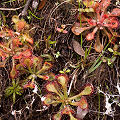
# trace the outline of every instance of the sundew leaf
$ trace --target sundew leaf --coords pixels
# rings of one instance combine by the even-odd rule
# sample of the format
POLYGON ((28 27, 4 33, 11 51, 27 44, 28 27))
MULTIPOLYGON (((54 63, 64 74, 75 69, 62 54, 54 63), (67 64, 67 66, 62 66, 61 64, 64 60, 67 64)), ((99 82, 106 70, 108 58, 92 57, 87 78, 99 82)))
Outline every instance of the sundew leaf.
POLYGON ((81 96, 84 95, 89 95, 93 93, 93 85, 91 84, 87 84, 84 89, 80 94, 81 96))
POLYGON ((53 120, 61 120, 61 116, 62 118, 61 112, 59 112, 53 116, 53 120))
POLYGON ((54 92, 54 93, 58 94, 58 92, 56 88, 54 83, 52 82, 51 82, 46 85, 46 89, 50 92, 54 92))
POLYGON ((5 67, 6 61, 5 59, 3 62, 0 62, 0 67, 5 67))
POLYGON ((39 5, 38 10, 41 10, 45 5, 47 1, 48 0, 42 0, 39 5))
POLYGON ((65 106, 61 111, 62 114, 65 114, 70 115, 68 114, 75 112, 72 110, 73 109, 68 106, 65 106))
POLYGON ((18 70, 21 71, 19 70, 23 71, 24 69, 23 65, 21 64, 17 64, 16 66, 16 70, 18 70))
POLYGON ((17 74, 17 71, 15 67, 13 67, 10 73, 10 77, 13 78, 15 78, 17 74))
POLYGON ((94 26, 84 27, 80 27, 80 23, 75 23, 72 28, 72 30, 71 28, 72 32, 76 35, 79 35, 84 31, 89 29, 94 26))
POLYGON ((12 93, 13 95, 13 87, 9 87, 5 89, 5 96, 7 97, 11 95, 12 93))
POLYGON ((23 60, 23 64, 28 67, 33 64, 32 63, 32 62, 30 58, 27 58, 23 60))
POLYGON ((70 113, 69 117, 70 115, 70 120, 79 120, 76 118, 70 113))
POLYGON ((26 83, 28 84, 23 85, 23 88, 27 89, 25 88, 31 88, 31 89, 35 88, 35 84, 32 80, 31 82, 26 83))
POLYGON ((79 102, 79 107, 82 109, 87 109, 88 108, 88 104, 86 98, 83 96, 82 96, 79 102))
POLYGON ((111 0, 102 0, 100 3, 100 9, 104 11, 110 4, 111 0))
POLYGON ((110 14, 109 16, 120 16, 120 9, 118 8, 114 8, 110 14))
POLYGON ((103 48, 103 45, 99 42, 96 41, 94 45, 94 47, 97 53, 98 51, 99 53, 102 52, 103 48))
POLYGON ((67 86, 68 79, 67 75, 63 74, 57 76, 57 80, 63 87, 67 86))
POLYGON ((97 52, 102 52, 103 48, 103 46, 100 41, 99 34, 99 30, 97 33, 97 37, 95 42, 94 47, 97 52))
POLYGON ((15 23, 17 23, 19 21, 19 17, 15 15, 12 17, 12 21, 15 23))
POLYGON ((49 105, 54 103, 52 102, 55 102, 54 97, 52 94, 48 94, 45 96, 45 100, 43 101, 45 105, 49 105))
POLYGON ((88 104, 86 99, 83 95, 80 100, 80 101, 69 103, 74 106, 78 106, 82 109, 84 109, 88 108, 88 104))
POLYGON ((37 73, 37 74, 42 73, 48 70, 52 67, 52 64, 48 62, 45 62, 42 67, 37 73))

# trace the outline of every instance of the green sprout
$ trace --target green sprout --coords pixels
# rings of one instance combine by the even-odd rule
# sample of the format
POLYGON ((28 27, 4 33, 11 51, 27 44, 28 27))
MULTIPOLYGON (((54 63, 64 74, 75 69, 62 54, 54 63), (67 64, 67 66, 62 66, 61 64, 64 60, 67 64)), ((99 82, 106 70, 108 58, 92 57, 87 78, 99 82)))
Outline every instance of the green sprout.
POLYGON ((16 83, 14 79, 12 79, 12 86, 11 86, 7 88, 6 87, 5 94, 6 98, 7 97, 12 95, 13 97, 13 103, 15 103, 16 97, 16 93, 18 95, 22 95, 23 91, 23 88, 19 85, 19 81, 17 79, 16 83))

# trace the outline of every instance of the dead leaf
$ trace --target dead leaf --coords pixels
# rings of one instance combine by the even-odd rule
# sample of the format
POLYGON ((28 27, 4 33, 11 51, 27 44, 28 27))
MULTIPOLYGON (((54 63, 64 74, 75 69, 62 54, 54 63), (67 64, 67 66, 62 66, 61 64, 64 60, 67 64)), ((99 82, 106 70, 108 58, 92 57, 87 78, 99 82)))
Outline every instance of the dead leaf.
POLYGON ((47 1, 48 0, 42 0, 39 5, 38 10, 41 10, 45 5, 47 1))
POLYGON ((81 109, 78 105, 77 109, 77 113, 76 117, 80 119, 83 119, 88 112, 88 108, 84 109, 81 109))
POLYGON ((6 60, 2 62, 0 62, 0 67, 5 67, 6 60))
POLYGON ((103 46, 100 41, 97 41, 97 39, 94 45, 94 49, 95 47, 96 52, 100 52, 98 53, 102 52, 103 48, 103 46))
POLYGON ((83 56, 85 56, 85 52, 79 43, 80 42, 78 42, 75 40, 71 41, 73 42, 73 47, 75 52, 80 55, 83 56))

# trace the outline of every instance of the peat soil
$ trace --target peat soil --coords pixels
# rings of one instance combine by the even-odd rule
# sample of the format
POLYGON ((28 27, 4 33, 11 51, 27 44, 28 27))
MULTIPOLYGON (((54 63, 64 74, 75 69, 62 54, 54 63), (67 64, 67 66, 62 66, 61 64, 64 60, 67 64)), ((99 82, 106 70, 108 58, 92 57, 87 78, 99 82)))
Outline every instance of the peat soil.
MULTIPOLYGON (((94 40, 91 42, 87 42, 83 37, 83 49, 89 48, 92 43, 91 51, 89 55, 86 60, 87 61, 82 61, 82 57, 75 52, 72 45, 72 40, 76 40, 80 42, 82 36, 76 36, 72 33, 71 28, 76 20, 77 10, 78 5, 65 2, 60 2, 63 0, 45 0, 45 5, 43 2, 40 7, 40 0, 31 0, 31 1, 28 7, 27 14, 21 15, 25 4, 25 0, 0 0, 0 8, 20 8, 15 10, 0 10, 0 22, 5 25, 9 26, 9 28, 13 29, 13 24, 11 21, 12 15, 18 15, 22 18, 24 18, 26 22, 30 24, 31 29, 31 36, 33 37, 35 45, 34 46, 34 54, 38 56, 42 54, 50 54, 53 58, 53 67, 51 71, 55 73, 55 74, 59 74, 59 71, 65 68, 70 70, 68 74, 70 81, 75 75, 75 80, 74 80, 72 89, 71 91, 75 94, 79 93, 79 92, 86 83, 92 83, 94 87, 94 93, 90 96, 86 97, 89 104, 89 111, 83 120, 120 120, 120 86, 118 90, 117 86, 120 78, 120 57, 117 56, 115 61, 111 67, 105 62, 101 64, 98 68, 90 74, 86 74, 90 67, 93 63, 98 57, 99 53, 95 52, 94 47, 94 40), (56 26, 60 27, 62 24, 66 25, 67 34, 61 33, 56 30, 56 26), (112 110, 110 114, 105 114, 106 110, 106 98, 109 94, 109 104, 112 110), (46 43, 45 38, 48 38, 49 35, 51 35, 50 41, 56 41, 55 45, 47 46, 46 43), (37 8, 32 7, 33 1, 39 2, 37 8), (56 54, 59 50, 60 56, 56 58, 56 54), (102 92, 99 93, 99 88, 102 92), (116 95, 116 97, 112 96, 116 95)), ((18 96, 14 105, 13 105, 11 97, 6 98, 4 92, 7 87, 11 85, 11 81, 9 75, 11 61, 9 60, 6 64, 6 68, 0 68, 0 120, 51 120, 53 115, 59 110, 59 106, 54 107, 53 105, 48 108, 44 107, 39 96, 35 94, 33 94, 31 89, 25 90, 22 96, 18 96)), ((43 94, 46 92, 44 86, 45 82, 38 79, 36 80, 40 87, 43 94)), ((108 57, 112 57, 112 54, 106 50, 103 56, 108 57)), ((69 118, 66 114, 62 118, 62 120, 69 120, 69 118)), ((113 48, 113 44, 110 44, 109 47, 113 48)), ((115 42, 118 43, 119 39, 115 42)))

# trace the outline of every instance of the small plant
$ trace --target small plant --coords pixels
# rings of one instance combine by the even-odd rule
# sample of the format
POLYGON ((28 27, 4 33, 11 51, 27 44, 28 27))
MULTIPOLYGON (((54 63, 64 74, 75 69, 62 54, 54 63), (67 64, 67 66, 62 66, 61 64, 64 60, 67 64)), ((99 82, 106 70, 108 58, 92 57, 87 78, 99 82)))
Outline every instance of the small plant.
POLYGON ((103 46, 100 41, 99 35, 100 31, 101 31, 103 35, 107 35, 110 42, 112 43, 113 41, 113 37, 118 37, 118 36, 117 32, 113 32, 113 30, 117 28, 119 24, 119 22, 117 18, 119 15, 120 17, 120 10, 119 8, 115 8, 111 11, 113 12, 108 12, 107 9, 111 2, 111 0, 101 0, 99 3, 98 1, 94 2, 94 0, 91 1, 87 0, 83 0, 83 3, 88 7, 92 7, 94 10, 94 12, 91 12, 86 14, 85 12, 81 12, 80 16, 82 17, 79 17, 78 15, 78 20, 79 18, 81 22, 80 23, 78 22, 75 23, 72 28, 72 32, 76 35, 80 35, 83 32, 87 30, 93 30, 92 32, 86 35, 86 40, 90 41, 91 40, 95 39, 95 34, 97 34, 95 43, 94 47, 97 52, 101 52, 103 50, 103 46))
POLYGON ((40 56, 36 57, 35 55, 31 54, 31 55, 26 57, 24 56, 23 55, 21 59, 21 56, 17 56, 16 60, 17 59, 19 59, 19 63, 15 65, 14 70, 15 71, 11 71, 11 76, 14 76, 15 77, 19 75, 26 74, 28 77, 24 80, 23 87, 26 88, 35 88, 35 80, 36 78, 40 78, 44 80, 48 80, 50 81, 54 79, 55 75, 51 72, 48 71, 52 68, 52 64, 48 62, 43 62, 43 60, 40 56))
POLYGON ((16 31, 15 32, 7 28, 3 27, 1 27, 0 36, 4 42, 1 42, 0 45, 0 56, 2 59, 2 63, 1 61, 0 67, 5 67, 5 64, 8 59, 11 59, 12 63, 10 74, 10 76, 12 79, 12 84, 13 86, 8 87, 5 91, 6 96, 9 96, 13 94, 13 103, 15 103, 16 95, 17 94, 21 95, 23 90, 23 88, 35 88, 35 80, 37 77, 45 80, 49 80, 49 81, 53 80, 55 76, 52 72, 47 72, 51 69, 52 65, 51 63, 47 62, 43 62, 43 60, 42 58, 38 56, 39 57, 34 56, 32 51, 33 49, 32 44, 33 46, 33 40, 29 35, 29 26, 22 18, 21 20, 17 17, 19 16, 14 16, 13 15, 12 20, 15 24, 14 27, 16 31), (22 87, 19 86, 19 82, 17 80, 15 83, 16 77, 17 79, 20 75, 24 75, 22 74, 26 74, 27 78, 26 79, 21 81, 21 85, 22 87))
MULTIPOLYGON (((64 74, 60 74, 62 75, 57 75, 56 77, 56 81, 47 83, 46 86, 46 88, 49 93, 46 95, 44 101, 43 99, 44 104, 48 105, 48 106, 52 104, 52 105, 57 106, 55 105, 61 104, 60 109, 53 117, 54 120, 60 120, 63 114, 68 114, 70 116, 70 120, 77 120, 72 114, 74 113, 72 107, 73 106, 79 107, 78 106, 83 110, 88 109, 88 104, 85 96, 88 95, 90 95, 93 91, 93 86, 90 84, 86 84, 86 85, 83 90, 83 91, 78 94, 79 95, 72 96, 68 96, 67 91, 68 80, 69 80, 67 76, 64 74)), ((80 116, 79 117, 80 119, 80 116)))
POLYGON ((116 43, 113 48, 112 50, 112 48, 108 48, 108 50, 111 54, 112 52, 112 57, 111 58, 107 57, 103 57, 103 62, 107 62, 108 65, 112 67, 113 65, 113 64, 117 58, 117 56, 120 56, 120 52, 118 50, 119 47, 116 43))
POLYGON ((70 72, 70 69, 63 68, 65 69, 58 71, 62 74, 65 74, 70 72))
MULTIPOLYGON (((29 36, 29 32, 28 31, 29 25, 23 20, 19 20, 18 16, 14 16, 13 15, 12 20, 15 24, 15 30, 16 30, 15 32, 5 27, 1 27, 0 36, 4 42, 0 42, 0 57, 2 57, 2 60, 0 68, 1 67, 5 67, 5 64, 8 59, 11 58, 12 62, 12 68, 11 72, 15 72, 15 65, 18 60, 19 57, 19 61, 22 57, 27 57, 31 56, 32 52, 32 46, 31 46, 33 43, 33 39, 29 36)), ((14 78, 13 74, 11 75, 10 73, 11 78, 14 78)))
POLYGON ((69 32, 66 30, 65 29, 66 25, 63 25, 62 23, 61 28, 57 27, 57 31, 60 32, 61 32, 65 34, 69 32))
POLYGON ((15 103, 16 97, 16 93, 18 95, 22 95, 23 91, 23 89, 20 85, 19 87, 19 81, 17 79, 16 83, 14 79, 12 79, 12 86, 11 86, 7 88, 6 87, 5 93, 6 97, 13 95, 13 103, 15 103))
POLYGON ((44 80, 47 80, 52 81, 54 79, 55 75, 51 72, 48 71, 50 70, 52 66, 51 63, 45 62, 44 62, 43 66, 40 58, 41 57, 37 58, 38 57, 34 58, 33 63, 29 63, 31 62, 30 59, 31 58, 26 58, 24 61, 24 62, 26 65, 25 69, 24 66, 23 66, 20 64, 16 65, 16 70, 18 70, 21 74, 21 72, 31 74, 26 78, 28 79, 24 80, 23 87, 25 88, 29 88, 27 87, 31 88, 35 88, 35 80, 36 78, 40 78, 44 80))

